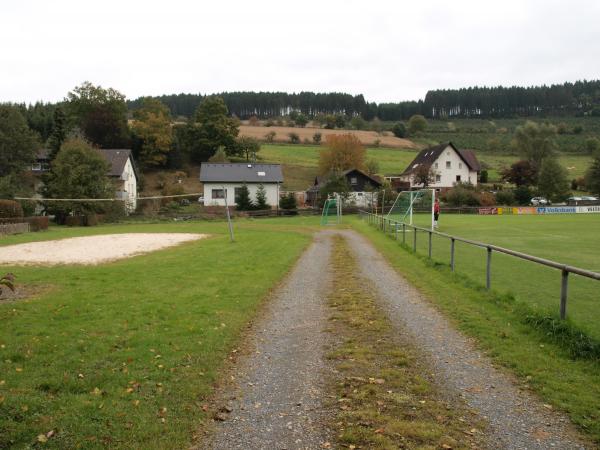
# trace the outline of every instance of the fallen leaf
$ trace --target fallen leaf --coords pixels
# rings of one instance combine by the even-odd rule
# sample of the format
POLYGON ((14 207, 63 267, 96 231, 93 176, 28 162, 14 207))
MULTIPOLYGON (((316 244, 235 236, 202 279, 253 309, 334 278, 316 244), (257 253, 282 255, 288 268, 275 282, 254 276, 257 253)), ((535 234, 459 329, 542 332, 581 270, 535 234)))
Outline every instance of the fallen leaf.
POLYGON ((37 441, 41 443, 46 443, 48 439, 47 439, 46 435, 42 434, 41 434, 37 436, 37 441))
POLYGON ((379 428, 375 430, 374 429, 374 433, 375 433, 379 434, 384 433, 385 429, 383 428, 379 428))
POLYGON ((95 387, 93 391, 90 393, 93 395, 98 395, 102 394, 102 391, 96 387, 95 387))

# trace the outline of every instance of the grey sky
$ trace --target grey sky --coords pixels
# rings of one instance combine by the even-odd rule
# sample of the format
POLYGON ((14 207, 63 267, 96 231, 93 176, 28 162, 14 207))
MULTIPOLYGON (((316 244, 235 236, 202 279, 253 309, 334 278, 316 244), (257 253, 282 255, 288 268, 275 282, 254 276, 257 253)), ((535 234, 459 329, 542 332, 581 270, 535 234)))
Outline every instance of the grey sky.
POLYGON ((0 2, 0 101, 60 101, 68 91, 85 80, 121 91, 129 98, 182 92, 203 93, 240 90, 297 92, 303 90, 363 93, 368 100, 380 102, 422 98, 429 89, 463 87, 473 85, 535 85, 600 78, 600 1, 590 0, 417 1, 335 1, 331 0, 277 1, 250 0, 240 1, 127 1, 8 0, 0 2))

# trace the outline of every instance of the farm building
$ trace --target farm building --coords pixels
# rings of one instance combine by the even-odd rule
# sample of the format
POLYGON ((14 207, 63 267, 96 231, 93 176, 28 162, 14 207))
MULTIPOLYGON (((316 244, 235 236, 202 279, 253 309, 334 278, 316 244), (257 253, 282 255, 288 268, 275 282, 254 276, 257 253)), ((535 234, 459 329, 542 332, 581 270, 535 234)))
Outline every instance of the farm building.
POLYGON ((470 183, 476 186, 481 166, 476 156, 472 150, 460 150, 450 142, 423 149, 400 175, 389 175, 385 177, 398 189, 404 189, 423 188, 426 180, 429 188, 450 188, 457 183, 470 183))
MULTIPOLYGON (((116 192, 116 197, 125 201, 125 205, 128 211, 134 211, 137 205, 137 186, 138 176, 131 151, 128 149, 99 149, 98 152, 102 155, 109 165, 109 170, 108 175, 114 184, 116 192)), ((51 169, 50 168, 49 149, 40 149, 37 154, 35 162, 31 165, 31 170, 34 175, 39 175, 51 169)), ((37 193, 42 184, 40 177, 36 177, 34 184, 35 190, 37 193)))
POLYGON ((283 182, 283 175, 281 165, 277 164, 231 163, 202 163, 200 171, 200 179, 204 187, 204 205, 225 206, 225 197, 229 205, 234 205, 238 190, 245 184, 248 188, 251 200, 256 201, 256 192, 261 184, 265 188, 267 204, 272 207, 277 207, 279 202, 280 186, 283 182))
MULTIPOLYGON (((373 192, 380 188, 382 184, 380 180, 365 173, 357 169, 351 169, 340 173, 345 178, 349 188, 349 192, 348 201, 359 207, 370 207, 373 201, 377 201, 374 197, 373 192)), ((316 205, 320 191, 327 183, 331 178, 331 176, 316 177, 314 184, 307 192, 307 204, 316 205)))

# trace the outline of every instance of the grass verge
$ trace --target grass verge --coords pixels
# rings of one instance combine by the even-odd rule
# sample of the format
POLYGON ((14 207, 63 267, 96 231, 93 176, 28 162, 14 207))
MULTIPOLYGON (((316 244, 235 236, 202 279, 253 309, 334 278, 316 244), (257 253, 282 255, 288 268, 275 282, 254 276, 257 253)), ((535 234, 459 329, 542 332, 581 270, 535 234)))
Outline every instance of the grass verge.
POLYGON ((481 348, 496 361, 516 374, 522 387, 538 394, 545 402, 566 413, 585 435, 600 444, 600 363, 594 360, 574 359, 570 350, 554 341, 554 336, 549 336, 543 327, 535 327, 523 320, 523 307, 521 303, 504 295, 486 292, 480 284, 473 282, 470 278, 452 273, 447 265, 428 261, 401 248, 397 243, 380 232, 357 219, 348 219, 356 230, 365 235, 386 258, 391 265, 424 294, 427 298, 450 318, 461 331, 476 338, 481 348))
POLYGON ((356 276, 357 270, 353 257, 342 237, 336 236, 331 260, 334 271, 334 286, 328 301, 332 311, 329 327, 337 343, 328 356, 334 363, 339 375, 334 388, 336 403, 333 407, 337 412, 330 425, 336 432, 340 446, 351 448, 389 449, 406 448, 470 448, 476 444, 481 436, 481 423, 462 406, 451 405, 441 398, 436 389, 427 378, 425 368, 418 363, 418 354, 406 343, 400 343, 394 334, 391 325, 364 284, 364 280, 356 276))

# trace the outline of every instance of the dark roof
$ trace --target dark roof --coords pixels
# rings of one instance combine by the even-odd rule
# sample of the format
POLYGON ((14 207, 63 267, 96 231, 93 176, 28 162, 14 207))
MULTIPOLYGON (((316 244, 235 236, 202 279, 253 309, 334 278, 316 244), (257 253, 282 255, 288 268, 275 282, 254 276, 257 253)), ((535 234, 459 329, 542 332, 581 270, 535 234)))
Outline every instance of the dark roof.
MULTIPOLYGON (((109 176, 121 176, 122 174, 128 159, 131 157, 131 150, 127 149, 100 149, 98 150, 110 165, 109 176)), ((132 166, 133 164, 133 157, 132 159, 132 166)), ((135 172, 135 166, 134 169, 135 172)), ((137 177, 137 171, 136 174, 137 177)))
MULTIPOLYGON (((377 177, 371 176, 362 171, 358 169, 350 169, 341 173, 340 176, 348 177, 351 173, 356 172, 369 179, 372 183, 375 188, 381 187, 382 183, 377 177)), ((332 176, 331 172, 328 176, 318 176, 315 178, 315 182, 313 186, 308 191, 319 191, 328 181, 332 176)))
POLYGON ((473 151, 469 150, 460 150, 450 142, 443 143, 421 150, 418 154, 401 175, 409 175, 415 172, 422 165, 429 168, 438 158, 448 146, 452 147, 471 170, 478 171, 480 170, 480 165, 473 151))
POLYGON ((200 171, 200 181, 205 183, 224 182, 229 182, 236 183, 240 182, 251 183, 283 183, 283 177, 281 165, 277 164, 232 163, 202 163, 200 171))

